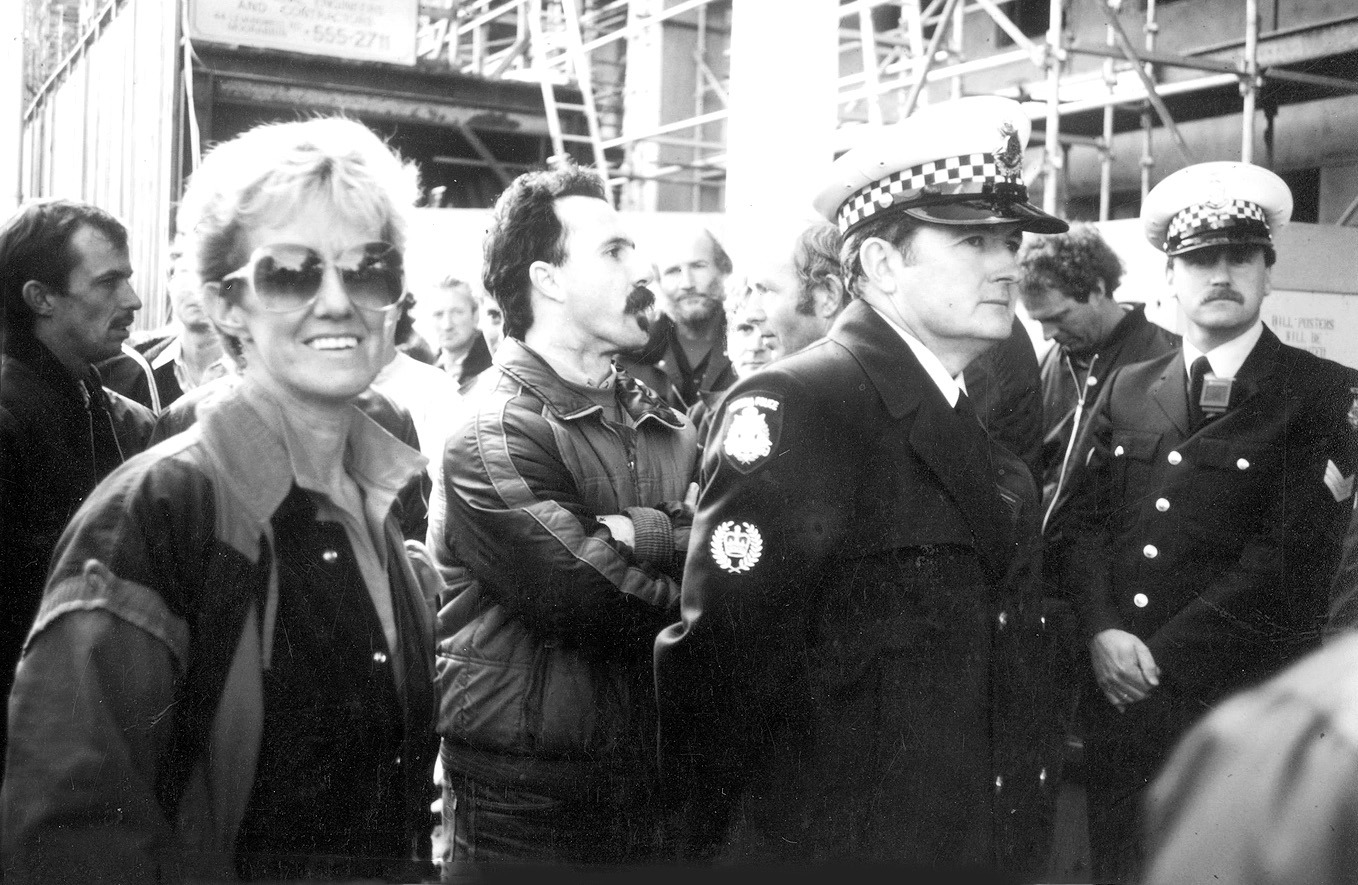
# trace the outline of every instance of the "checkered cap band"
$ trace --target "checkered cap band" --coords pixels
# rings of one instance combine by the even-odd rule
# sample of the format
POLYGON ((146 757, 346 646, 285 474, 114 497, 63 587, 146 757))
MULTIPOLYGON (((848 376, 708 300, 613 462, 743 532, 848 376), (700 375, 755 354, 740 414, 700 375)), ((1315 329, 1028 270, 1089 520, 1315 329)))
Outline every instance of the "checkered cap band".
POLYGON ((948 184, 967 181, 976 181, 992 188, 1000 178, 992 153, 975 153, 920 164, 889 175, 862 188, 842 204, 836 217, 841 235, 883 209, 891 207, 898 195, 933 185, 948 184))
POLYGON ((1223 232, 1236 228, 1241 228, 1253 235, 1257 235, 1261 230, 1266 237, 1269 231, 1265 212, 1257 203, 1241 200, 1230 200, 1222 205, 1196 204, 1178 212, 1170 222, 1166 237, 1166 251, 1174 251, 1186 240, 1215 232, 1223 232))

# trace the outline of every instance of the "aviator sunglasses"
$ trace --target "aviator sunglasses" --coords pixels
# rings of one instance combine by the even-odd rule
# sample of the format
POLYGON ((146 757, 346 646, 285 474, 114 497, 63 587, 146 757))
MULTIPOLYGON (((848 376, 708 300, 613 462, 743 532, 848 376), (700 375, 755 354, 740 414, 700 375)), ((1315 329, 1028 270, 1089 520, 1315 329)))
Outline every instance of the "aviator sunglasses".
POLYGON ((327 263, 333 266, 349 299, 358 307, 373 310, 389 310, 399 303, 404 291, 402 254, 396 247, 384 242, 368 242, 342 251, 329 260, 311 247, 293 244, 269 244, 257 248, 243 267, 223 277, 222 282, 228 285, 235 279, 248 279, 265 311, 281 313, 299 311, 311 305, 319 294, 327 263))

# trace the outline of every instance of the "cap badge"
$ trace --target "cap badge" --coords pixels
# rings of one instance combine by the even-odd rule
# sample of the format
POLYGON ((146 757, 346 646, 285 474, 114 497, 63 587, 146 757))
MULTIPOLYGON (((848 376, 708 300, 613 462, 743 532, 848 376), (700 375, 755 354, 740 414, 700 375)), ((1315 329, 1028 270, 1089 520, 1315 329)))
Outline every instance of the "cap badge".
POLYGON ((1206 205, 1216 209, 1224 208, 1228 202, 1228 198, 1225 186, 1219 177, 1214 175, 1207 184, 1207 196, 1205 201, 1206 205))
POLYGON ((748 571, 754 567, 761 557, 763 546, 761 533, 756 526, 748 522, 737 523, 733 521, 725 521, 718 525, 711 539, 710 549, 713 560, 722 569, 732 574, 737 574, 748 571))
POLYGON ((1001 124, 999 131, 1001 140, 993 155, 997 170, 1001 177, 1012 180, 1020 179, 1022 164, 1022 148, 1017 131, 1013 125, 1007 121, 1001 124))

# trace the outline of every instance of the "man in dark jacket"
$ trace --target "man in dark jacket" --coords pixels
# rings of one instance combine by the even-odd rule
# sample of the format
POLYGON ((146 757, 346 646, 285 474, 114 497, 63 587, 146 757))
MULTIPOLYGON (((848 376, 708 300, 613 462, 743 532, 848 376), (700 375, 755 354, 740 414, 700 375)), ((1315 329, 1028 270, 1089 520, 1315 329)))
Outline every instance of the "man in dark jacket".
POLYGON ((844 233, 844 278, 855 297, 824 338, 736 383, 721 400, 704 453, 701 492, 684 576, 682 618, 658 637, 655 655, 664 784, 684 807, 686 857, 765 863, 828 864, 868 861, 1036 876, 1046 851, 1045 826, 1029 812, 1048 803, 1046 776, 1030 711, 1039 690, 1027 677, 1038 624, 1023 555, 1037 531, 1037 488, 1018 459, 988 439, 959 381, 966 364, 1011 333, 1019 277, 1015 254, 1024 230, 1059 231, 1067 226, 1028 203, 1019 167, 1030 124, 1015 101, 978 96, 922 110, 836 160, 814 205, 844 233))
POLYGON ((7 697, 19 653, 40 601, 52 552, 66 523, 101 479, 145 446, 155 419, 150 410, 104 387, 94 364, 118 353, 141 302, 129 282, 132 273, 125 226, 106 212, 89 204, 65 200, 39 200, 24 205, 0 229, 0 295, 3 299, 3 354, 0 359, 0 580, 4 585, 4 603, 0 623, 0 697, 7 697))
POLYGON ((1270 289, 1276 232, 1289 218, 1293 200, 1285 182, 1268 170, 1245 163, 1217 162, 1189 166, 1158 183, 1142 206, 1146 238, 1168 256, 1166 276, 1186 319, 1183 347, 1155 359, 1123 366, 1107 379, 1074 456, 1086 466, 1071 497, 1069 571, 1071 586, 1082 588, 1080 619, 1092 663, 1080 702, 1094 882, 1141 882, 1143 832, 1140 812, 1146 785, 1188 727, 1226 695, 1270 676, 1318 644, 1351 504, 1357 457, 1350 423, 1358 372, 1283 343, 1261 320, 1261 306, 1270 289))
MULTIPOLYGON (((1059 526, 1050 517, 1068 491, 1069 477, 1082 466, 1070 457, 1074 439, 1086 425, 1101 382, 1118 366, 1159 356, 1179 346, 1180 337, 1145 317, 1145 305, 1117 302, 1114 297, 1124 273, 1121 260, 1091 223, 1073 225, 1070 232, 1030 239, 1019 256, 1024 275, 1021 291, 1024 307, 1030 319, 1041 324, 1046 340, 1056 340, 1041 361, 1041 392, 1044 421, 1042 457, 1045 473, 1038 477, 1043 492, 1044 530, 1051 539, 1059 526)), ((1048 569, 1054 564, 1049 548, 1048 569)))
POLYGON ((205 311, 199 276, 182 252, 181 245, 174 249, 168 286, 172 317, 166 328, 131 339, 122 346, 121 353, 98 365, 106 386, 146 406, 158 414, 188 391, 231 372, 229 363, 223 359, 222 344, 205 311))
POLYGON ((460 391, 464 394, 470 390, 479 375, 491 365, 491 352, 479 326, 480 303, 468 282, 449 275, 434 286, 424 287, 419 294, 417 310, 422 311, 428 317, 435 332, 438 351, 434 364, 457 380, 460 391))
POLYGON ((707 227, 696 227, 683 235, 657 243, 659 286, 665 309, 649 331, 648 342, 639 350, 625 354, 621 365, 664 397, 674 407, 685 412, 710 395, 724 390, 732 384, 737 374, 726 352, 725 286, 733 270, 732 261, 714 234, 707 227))
POLYGON ((469 863, 634 864, 657 860, 662 842, 656 790, 654 689, 650 661, 654 636, 678 616, 679 583, 691 516, 688 497, 697 446, 692 424, 611 362, 617 352, 644 344, 653 313, 650 272, 594 173, 567 167, 521 175, 499 198, 489 227, 483 280, 504 311, 505 333, 468 416, 448 437, 440 489, 430 513, 429 547, 450 589, 438 622, 438 660, 445 858, 454 872, 469 863))

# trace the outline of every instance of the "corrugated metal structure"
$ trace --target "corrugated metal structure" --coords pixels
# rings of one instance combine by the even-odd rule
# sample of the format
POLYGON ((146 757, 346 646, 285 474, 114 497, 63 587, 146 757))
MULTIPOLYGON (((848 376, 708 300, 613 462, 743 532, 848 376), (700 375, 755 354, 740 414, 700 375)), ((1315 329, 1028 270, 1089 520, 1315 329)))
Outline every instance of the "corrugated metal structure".
POLYGON ((176 123, 178 20, 175 4, 156 0, 113 0, 104 5, 24 112, 21 183, 27 196, 61 196, 87 200, 115 214, 129 227, 135 283, 145 303, 138 325, 157 325, 166 319, 167 305, 145 295, 161 291, 172 203, 181 187, 178 174, 179 130, 176 123))

